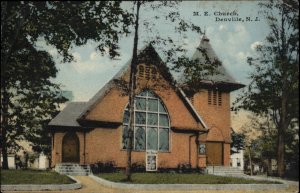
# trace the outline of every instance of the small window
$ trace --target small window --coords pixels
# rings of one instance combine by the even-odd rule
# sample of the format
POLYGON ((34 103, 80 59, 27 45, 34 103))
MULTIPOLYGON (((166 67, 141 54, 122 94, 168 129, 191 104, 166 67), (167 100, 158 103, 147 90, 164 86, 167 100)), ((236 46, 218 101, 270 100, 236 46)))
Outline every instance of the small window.
POLYGON ((199 154, 205 154, 206 152, 206 145, 204 143, 200 143, 199 146, 199 154))
POLYGON ((222 106, 222 94, 219 90, 218 95, 218 106, 222 106))
POLYGON ((215 90, 208 90, 208 103, 209 105, 222 106, 222 92, 215 90))
POLYGON ((150 78, 150 70, 149 65, 146 65, 145 73, 145 77, 148 81, 150 78))
POLYGON ((213 105, 217 105, 217 91, 215 90, 213 90, 213 105))
POLYGON ((153 66, 152 65, 151 72, 151 77, 152 79, 156 79, 157 77, 157 69, 153 66))
POLYGON ((208 90, 208 104, 211 105, 212 103, 212 91, 210 90, 208 90))
POLYGON ((139 69, 138 67, 139 71, 139 77, 143 78, 144 76, 145 71, 145 67, 143 65, 139 65, 139 69))

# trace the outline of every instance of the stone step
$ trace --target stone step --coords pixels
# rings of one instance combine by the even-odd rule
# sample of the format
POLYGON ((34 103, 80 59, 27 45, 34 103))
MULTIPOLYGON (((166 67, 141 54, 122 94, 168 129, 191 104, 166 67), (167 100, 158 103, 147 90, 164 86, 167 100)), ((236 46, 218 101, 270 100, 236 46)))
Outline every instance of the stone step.
POLYGON ((90 166, 88 165, 84 165, 68 163, 61 163, 56 165, 55 170, 56 171, 59 173, 69 175, 83 175, 85 176, 90 174, 91 172, 90 166))
POLYGON ((236 167, 220 166, 208 166, 207 169, 207 173, 210 174, 216 175, 231 176, 244 175, 243 170, 240 170, 240 169, 236 167))

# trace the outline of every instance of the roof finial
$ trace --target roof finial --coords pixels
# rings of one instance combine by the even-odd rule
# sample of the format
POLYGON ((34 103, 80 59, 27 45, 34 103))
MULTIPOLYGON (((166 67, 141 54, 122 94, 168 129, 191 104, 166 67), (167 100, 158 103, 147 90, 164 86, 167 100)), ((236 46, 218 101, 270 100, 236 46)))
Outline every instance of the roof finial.
POLYGON ((202 38, 203 41, 209 41, 209 40, 206 35, 206 26, 204 26, 204 32, 202 38))

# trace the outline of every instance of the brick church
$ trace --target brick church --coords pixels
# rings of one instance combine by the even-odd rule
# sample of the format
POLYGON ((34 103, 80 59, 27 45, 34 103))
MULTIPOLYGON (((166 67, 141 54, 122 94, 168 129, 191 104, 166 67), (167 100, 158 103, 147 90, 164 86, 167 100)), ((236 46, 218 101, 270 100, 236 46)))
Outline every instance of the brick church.
MULTIPOLYGON (((149 45, 139 52, 139 63, 137 67, 137 84, 134 114, 135 115, 132 159, 132 163, 146 163, 146 153, 155 152, 156 168, 177 168, 179 164, 190 164, 192 168, 203 168, 214 165, 229 166, 230 162, 231 125, 230 114, 230 92, 245 86, 233 80, 222 64, 217 69, 219 74, 208 76, 201 82, 202 88, 192 96, 187 97, 182 84, 184 77, 180 75, 172 75, 153 47, 149 45), (151 57, 151 62, 144 59, 151 57)), ((130 60, 116 75, 87 102, 71 102, 48 124, 52 135, 52 166, 61 163, 73 163, 88 164, 113 161, 117 167, 124 168, 127 162, 128 128, 129 113, 128 108, 128 93, 123 85, 129 84, 130 60)), ((205 49, 210 60, 218 59, 209 42, 208 37, 204 35, 192 58, 204 62, 203 53, 198 50, 205 49)))

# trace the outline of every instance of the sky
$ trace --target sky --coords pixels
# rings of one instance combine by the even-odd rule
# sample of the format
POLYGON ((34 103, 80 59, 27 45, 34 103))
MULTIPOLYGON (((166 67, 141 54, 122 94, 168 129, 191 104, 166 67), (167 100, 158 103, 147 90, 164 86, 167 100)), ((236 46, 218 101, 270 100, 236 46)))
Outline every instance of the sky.
MULTIPOLYGON (((185 1, 180 4, 179 9, 180 13, 184 18, 193 22, 206 32, 206 35, 210 40, 212 47, 227 70, 236 80, 246 85, 249 84, 248 76, 251 69, 246 61, 248 56, 252 56, 255 52, 255 45, 262 44, 269 31, 268 25, 261 14, 259 6, 257 5, 258 1, 185 1), (246 21, 246 17, 250 17, 252 21, 246 21), (239 18, 244 21, 236 21, 239 18), (230 19, 234 21, 224 21, 230 19)), ((56 78, 53 81, 62 85, 62 90, 72 91, 74 97, 72 101, 87 101, 112 78, 131 57, 133 44, 133 33, 127 37, 120 38, 120 57, 116 60, 110 60, 107 56, 103 56, 95 50, 97 42, 90 42, 86 45, 82 47, 76 47, 71 51, 77 61, 62 64, 55 48, 46 45, 40 42, 40 46, 49 51, 51 55, 55 58, 56 64, 59 71, 56 78)), ((154 21, 154 17, 164 15, 168 9, 158 10, 154 11, 143 7, 140 12, 142 21, 152 21, 156 23, 154 36, 157 32, 164 36, 170 36, 178 40, 188 51, 187 55, 192 56, 200 42, 201 34, 189 33, 183 38, 178 37, 172 31, 172 23, 167 23, 160 20, 154 21)), ((147 31, 140 24, 140 39, 138 48, 145 46, 144 41, 150 41, 153 35, 147 31)), ((132 8, 132 2, 126 2, 122 4, 126 8, 132 8)), ((233 101, 240 91, 235 91, 232 95, 232 101, 233 101)))

